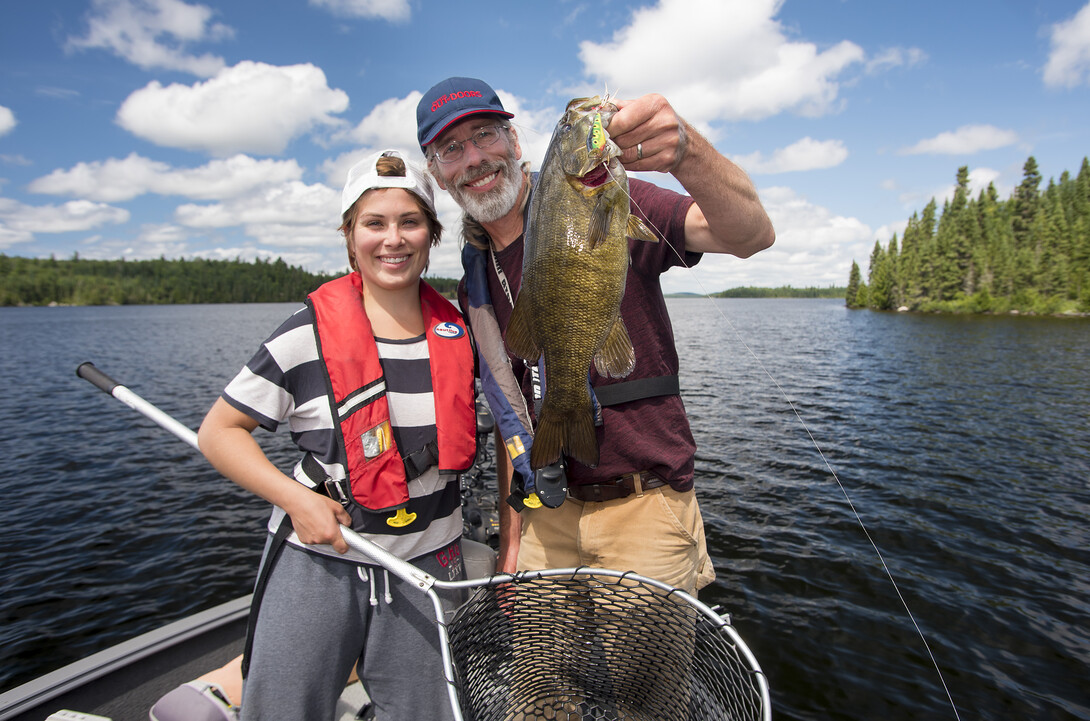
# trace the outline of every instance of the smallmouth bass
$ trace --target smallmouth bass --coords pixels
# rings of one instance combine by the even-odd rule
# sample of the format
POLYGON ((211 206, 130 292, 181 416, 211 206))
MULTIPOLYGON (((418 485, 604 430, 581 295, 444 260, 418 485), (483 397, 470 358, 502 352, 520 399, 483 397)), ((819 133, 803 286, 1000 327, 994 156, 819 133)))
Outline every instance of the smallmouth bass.
POLYGON ((608 100, 597 97, 573 99, 556 126, 530 201, 525 232, 522 283, 507 330, 506 341, 509 351, 533 365, 544 354, 544 393, 529 462, 534 470, 553 464, 563 453, 588 466, 596 466, 600 458, 588 377, 591 362, 602 377, 626 377, 635 367, 635 355, 620 313, 629 261, 627 236, 657 243, 657 237, 630 210, 627 175, 620 162, 621 149, 608 137, 608 123, 619 108, 608 100))

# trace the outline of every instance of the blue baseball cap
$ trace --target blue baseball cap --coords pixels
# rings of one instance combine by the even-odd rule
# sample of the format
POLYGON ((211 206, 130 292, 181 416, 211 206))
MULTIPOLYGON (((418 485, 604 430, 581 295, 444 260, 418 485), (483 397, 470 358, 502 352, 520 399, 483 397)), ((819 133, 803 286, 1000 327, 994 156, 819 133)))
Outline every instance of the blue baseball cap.
POLYGON ((514 115, 506 111, 494 90, 486 83, 478 79, 459 77, 451 77, 437 83, 423 95, 417 106, 418 140, 423 152, 450 125, 470 115, 488 113, 510 118, 514 115))

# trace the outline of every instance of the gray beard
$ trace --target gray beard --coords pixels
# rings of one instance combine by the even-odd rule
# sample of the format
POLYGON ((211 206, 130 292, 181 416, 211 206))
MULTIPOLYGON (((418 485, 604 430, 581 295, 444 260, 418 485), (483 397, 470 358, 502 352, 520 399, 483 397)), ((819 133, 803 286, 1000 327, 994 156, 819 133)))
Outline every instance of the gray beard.
POLYGON ((454 183, 448 184, 448 192, 466 214, 481 223, 495 222, 506 215, 514 208, 518 201, 522 183, 522 175, 517 159, 509 155, 503 162, 489 163, 482 167, 475 173, 476 177, 501 169, 500 184, 486 195, 479 194, 463 190, 461 186, 461 179, 454 183))

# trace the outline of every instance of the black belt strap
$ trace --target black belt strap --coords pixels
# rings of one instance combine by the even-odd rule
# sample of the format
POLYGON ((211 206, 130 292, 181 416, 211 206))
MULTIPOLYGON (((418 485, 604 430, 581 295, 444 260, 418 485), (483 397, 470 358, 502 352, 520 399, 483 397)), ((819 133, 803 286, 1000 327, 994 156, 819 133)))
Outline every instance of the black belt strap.
POLYGON ((668 375, 632 380, 593 388, 594 394, 601 406, 610 406, 650 397, 670 395, 681 395, 678 375, 668 375))

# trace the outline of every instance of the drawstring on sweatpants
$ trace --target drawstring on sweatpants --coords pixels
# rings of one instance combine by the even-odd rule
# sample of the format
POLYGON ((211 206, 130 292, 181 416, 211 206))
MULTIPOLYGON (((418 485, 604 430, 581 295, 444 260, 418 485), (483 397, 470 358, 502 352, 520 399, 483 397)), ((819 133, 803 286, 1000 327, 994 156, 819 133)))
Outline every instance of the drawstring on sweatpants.
MULTIPOLYGON (((357 574, 362 581, 369 584, 370 588, 369 601, 371 606, 378 606, 378 601, 375 580, 374 569, 367 566, 367 577, 364 576, 364 566, 357 566, 357 574)), ((390 583, 389 572, 385 569, 383 569, 385 588, 384 599, 387 605, 391 605, 393 600, 390 583)))

